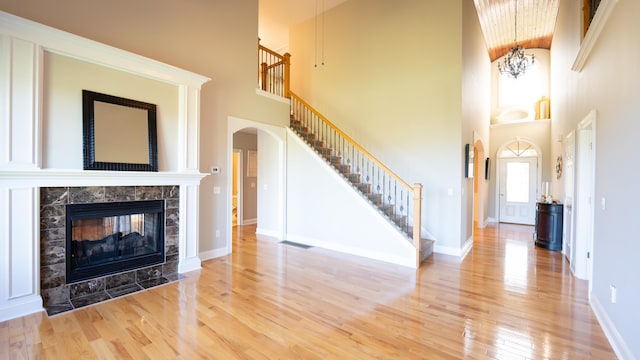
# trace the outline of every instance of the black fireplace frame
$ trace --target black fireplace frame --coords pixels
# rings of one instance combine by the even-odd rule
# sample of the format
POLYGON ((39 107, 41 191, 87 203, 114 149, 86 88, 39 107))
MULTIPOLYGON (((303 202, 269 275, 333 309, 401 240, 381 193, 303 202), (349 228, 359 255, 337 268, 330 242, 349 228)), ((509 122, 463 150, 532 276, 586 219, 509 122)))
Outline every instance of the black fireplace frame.
POLYGON ((68 284, 146 267, 162 264, 166 262, 165 245, 165 200, 146 200, 142 201, 112 202, 96 203, 66 204, 66 241, 65 245, 66 265, 66 283, 68 284), (71 260, 72 254, 72 220, 91 219, 103 217, 130 215, 143 213, 159 213, 161 221, 157 224, 160 237, 156 242, 156 251, 151 253, 101 264, 79 268, 74 268, 71 260))

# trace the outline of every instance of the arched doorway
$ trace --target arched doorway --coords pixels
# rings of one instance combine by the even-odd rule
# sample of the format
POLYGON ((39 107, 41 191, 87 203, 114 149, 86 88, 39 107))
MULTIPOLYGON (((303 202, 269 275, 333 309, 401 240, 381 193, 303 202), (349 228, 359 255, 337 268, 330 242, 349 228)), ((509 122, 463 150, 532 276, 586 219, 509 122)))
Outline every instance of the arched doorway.
MULTIPOLYGON (((256 173, 246 177, 247 181, 241 186, 245 188, 254 186, 256 194, 256 212, 254 221, 248 221, 257 223, 256 233, 274 238, 283 241, 285 230, 285 150, 286 128, 266 124, 229 116, 228 123, 227 142, 228 146, 227 153, 227 169, 232 170, 226 172, 228 189, 225 193, 227 197, 227 225, 228 229, 226 238, 227 252, 232 252, 233 192, 233 172, 234 134, 241 132, 255 134, 256 138, 255 150, 247 150, 242 168, 247 171, 252 166, 249 162, 249 152, 254 151, 253 157, 255 161, 256 173)), ((243 221, 247 224, 246 205, 242 212, 244 216, 243 221)))
POLYGON ((474 144, 474 166, 473 197, 474 215, 473 217, 474 227, 483 228, 486 226, 487 220, 486 212, 487 204, 487 183, 486 172, 485 149, 481 140, 476 140, 474 144))
POLYGON ((496 208, 499 222, 531 225, 535 225, 535 206, 538 196, 538 192, 541 176, 540 168, 542 155, 539 147, 532 142, 521 138, 517 138, 500 147, 497 153, 498 162, 497 167, 497 195, 496 208))

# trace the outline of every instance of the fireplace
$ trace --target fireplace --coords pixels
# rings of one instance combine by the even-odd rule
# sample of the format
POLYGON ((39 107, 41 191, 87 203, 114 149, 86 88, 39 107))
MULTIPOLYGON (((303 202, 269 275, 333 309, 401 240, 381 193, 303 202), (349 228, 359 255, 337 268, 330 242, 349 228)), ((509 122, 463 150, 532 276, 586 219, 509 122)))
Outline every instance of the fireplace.
POLYGON ((164 248, 164 200, 73 204, 66 205, 66 283, 70 283, 163 263, 165 259, 164 248))
POLYGON ((177 280, 181 277, 177 272, 179 260, 179 186, 170 185, 166 186, 98 186, 76 187, 40 187, 40 291, 47 314, 52 315, 114 298, 177 280))

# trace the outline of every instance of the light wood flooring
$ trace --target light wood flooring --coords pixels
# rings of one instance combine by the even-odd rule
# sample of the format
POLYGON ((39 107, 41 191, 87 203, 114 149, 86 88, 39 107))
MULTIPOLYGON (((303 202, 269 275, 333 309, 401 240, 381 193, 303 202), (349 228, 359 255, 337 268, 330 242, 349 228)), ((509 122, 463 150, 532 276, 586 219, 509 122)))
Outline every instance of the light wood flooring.
POLYGON ((418 271, 315 248, 305 249, 266 240, 256 240, 255 227, 237 227, 232 255, 203 262, 203 270, 189 273, 180 281, 49 318, 42 314, 35 314, 0 323, 0 359, 423 359, 614 359, 614 354, 588 304, 586 283, 571 276, 568 265, 560 253, 536 248, 532 240, 533 227, 503 224, 477 230, 473 249, 463 261, 444 255, 434 254, 418 271))

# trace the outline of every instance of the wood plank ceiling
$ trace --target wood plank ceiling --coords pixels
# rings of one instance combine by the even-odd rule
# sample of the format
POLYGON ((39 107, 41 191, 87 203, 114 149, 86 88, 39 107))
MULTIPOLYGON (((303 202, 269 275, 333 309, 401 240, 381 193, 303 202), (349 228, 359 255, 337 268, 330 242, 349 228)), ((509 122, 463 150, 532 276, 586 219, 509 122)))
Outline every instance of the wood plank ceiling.
POLYGON ((532 48, 550 49, 559 6, 559 0, 474 0, 475 5, 490 57, 492 62, 504 55, 515 45, 514 38, 516 34, 515 30, 516 2, 517 4, 517 39, 517 43, 527 49, 532 48))

